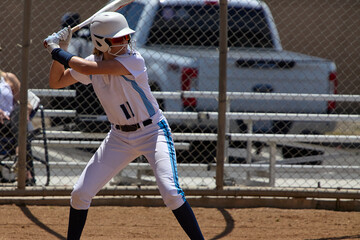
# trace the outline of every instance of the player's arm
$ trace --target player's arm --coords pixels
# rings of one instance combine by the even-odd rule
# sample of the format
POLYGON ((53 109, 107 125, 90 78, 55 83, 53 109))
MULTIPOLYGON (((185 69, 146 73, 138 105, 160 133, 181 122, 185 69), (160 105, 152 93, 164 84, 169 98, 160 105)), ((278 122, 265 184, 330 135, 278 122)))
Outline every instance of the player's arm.
POLYGON ((108 74, 111 75, 127 75, 131 73, 118 61, 113 59, 114 60, 104 60, 99 62, 91 61, 84 59, 79 57, 73 56, 68 63, 70 67, 76 71, 86 75, 108 74))
MULTIPOLYGON (((82 74, 87 75, 105 74, 116 75, 126 75, 130 74, 128 70, 119 62, 115 60, 108 60, 99 62, 91 61, 84 59, 79 57, 73 56, 67 65, 76 71, 82 74)), ((53 61, 50 72, 49 85, 52 88, 63 88, 73 84, 77 82, 77 81, 71 74, 69 70, 65 70, 64 66, 58 61, 53 61)))
POLYGON ((63 65, 56 61, 53 61, 51 67, 49 77, 49 84, 50 88, 54 88, 57 89, 66 87, 71 85, 77 82, 78 81, 74 79, 70 73, 71 72, 67 69, 66 71, 63 65))
MULTIPOLYGON (((128 75, 129 71, 119 62, 115 60, 107 60, 98 62, 92 61, 87 60, 73 55, 66 51, 72 36, 71 28, 65 28, 60 31, 49 36, 44 40, 44 44, 49 52, 52 56, 52 58, 66 67, 70 67, 76 71, 85 75, 107 74, 114 75, 128 75)), ((66 71, 64 74, 65 80, 53 80, 54 86, 69 86, 66 84, 71 84, 72 79, 68 79, 66 71)), ((56 64, 54 72, 55 72, 56 78, 59 78, 61 70, 56 64)))

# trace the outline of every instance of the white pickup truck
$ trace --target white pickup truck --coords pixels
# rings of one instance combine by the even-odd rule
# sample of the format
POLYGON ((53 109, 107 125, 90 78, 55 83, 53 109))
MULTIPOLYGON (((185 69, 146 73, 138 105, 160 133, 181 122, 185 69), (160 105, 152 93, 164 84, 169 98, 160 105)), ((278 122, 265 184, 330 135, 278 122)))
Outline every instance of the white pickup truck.
MULTIPOLYGON (((219 71, 219 1, 209 0, 137 0, 119 11, 128 19, 130 27, 136 31, 133 38, 136 42, 136 49, 141 52, 147 64, 150 84, 152 89, 158 91, 218 91, 219 71)), ((335 94, 337 85, 336 66, 334 62, 320 58, 283 50, 275 23, 269 8, 265 2, 256 0, 228 0, 228 42, 227 91, 232 92, 300 93, 317 94, 335 94)), ((335 109, 335 103, 323 101, 282 101, 248 100, 240 99, 231 101, 230 110, 236 112, 266 112, 289 113, 332 113, 335 109)), ((335 122, 320 122, 298 121, 291 122, 277 121, 259 121, 254 123, 253 132, 299 133, 322 133, 334 130, 335 122)), ((159 103, 165 111, 217 111, 218 101, 204 98, 184 98, 182 99, 160 99, 159 103)), ((200 120, 196 123, 190 121, 170 120, 171 126, 187 125, 191 124, 190 129, 194 129, 204 122, 200 120)), ((244 125, 240 118, 237 127, 232 127, 230 131, 235 132, 244 130, 244 125)), ((209 122, 205 124, 217 124, 209 122)))

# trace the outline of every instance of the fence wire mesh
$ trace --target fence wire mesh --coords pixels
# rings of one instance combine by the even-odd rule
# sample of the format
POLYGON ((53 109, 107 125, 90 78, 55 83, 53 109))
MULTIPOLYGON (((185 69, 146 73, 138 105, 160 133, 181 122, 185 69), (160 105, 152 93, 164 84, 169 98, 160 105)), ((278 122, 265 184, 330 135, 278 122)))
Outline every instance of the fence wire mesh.
MULTIPOLYGON (((227 70, 228 114, 225 128, 227 133, 224 184, 232 186, 310 187, 360 189, 359 132, 359 81, 360 21, 360 2, 356 0, 269 0, 263 1, 233 0, 228 2, 228 45, 227 70)), ((149 76, 149 84, 171 126, 175 142, 180 181, 184 188, 215 188, 218 121, 219 41, 220 5, 218 1, 137 1, 119 10, 127 18, 130 28, 137 31, 132 37, 132 46, 144 56, 149 76)), ((81 1, 57 0, 50 1, 32 0, 31 9, 31 40, 29 62, 29 88, 40 100, 40 107, 31 120, 27 170, 31 172, 33 163, 37 185, 72 186, 110 128, 110 124, 91 86, 86 86, 79 83, 65 89, 49 91, 48 81, 51 58, 41 43, 45 37, 67 25, 73 26, 89 17, 110 1, 102 0, 85 0, 81 1)), ((23 24, 24 1, 4 0, 0 2, 1 35, 0 70, 13 73, 21 80, 21 48, 23 24)), ((156 185, 155 178, 144 157, 140 156, 111 180, 108 186, 156 185)), ((87 57, 93 50, 89 28, 85 27, 74 34, 69 51, 81 57, 87 57)), ((5 185, 16 180, 16 151, 11 151, 12 158, 2 158, 2 181, 5 185)), ((4 143, 9 143, 11 137, 2 134, 2 155, 7 156, 8 150, 4 143)), ((7 107, 0 92, 0 107, 7 107)), ((1 81, 8 81, 5 75, 1 81)))

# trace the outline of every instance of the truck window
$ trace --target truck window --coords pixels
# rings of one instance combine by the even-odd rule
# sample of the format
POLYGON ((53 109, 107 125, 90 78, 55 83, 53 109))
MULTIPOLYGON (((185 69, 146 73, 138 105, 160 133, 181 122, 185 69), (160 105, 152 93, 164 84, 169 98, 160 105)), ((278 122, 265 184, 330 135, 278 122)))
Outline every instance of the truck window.
POLYGON ((133 3, 126 6, 118 10, 118 12, 124 15, 124 16, 127 20, 130 28, 135 30, 137 25, 140 18, 141 13, 142 13, 144 8, 144 4, 133 2, 133 3))
MULTIPOLYGON (((148 38, 147 45, 181 45, 215 47, 219 47, 219 21, 220 9, 218 5, 165 5, 159 7, 152 27, 148 38)), ((229 6, 228 11, 228 22, 229 26, 228 35, 228 47, 274 48, 270 30, 265 17, 265 14, 262 8, 254 8, 229 6)))

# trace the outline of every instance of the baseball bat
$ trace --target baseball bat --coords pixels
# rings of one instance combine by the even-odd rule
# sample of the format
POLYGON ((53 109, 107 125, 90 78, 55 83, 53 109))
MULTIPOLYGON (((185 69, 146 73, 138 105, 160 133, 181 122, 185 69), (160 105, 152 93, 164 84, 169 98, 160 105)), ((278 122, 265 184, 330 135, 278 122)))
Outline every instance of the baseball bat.
POLYGON ((111 12, 116 11, 129 4, 133 2, 135 0, 114 0, 103 7, 90 17, 85 20, 71 29, 73 33, 77 31, 87 25, 91 23, 92 19, 97 15, 104 12, 111 12))

